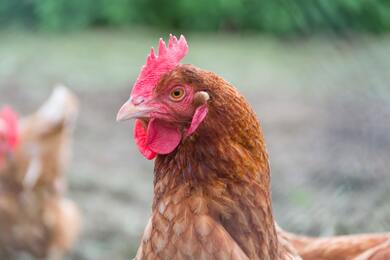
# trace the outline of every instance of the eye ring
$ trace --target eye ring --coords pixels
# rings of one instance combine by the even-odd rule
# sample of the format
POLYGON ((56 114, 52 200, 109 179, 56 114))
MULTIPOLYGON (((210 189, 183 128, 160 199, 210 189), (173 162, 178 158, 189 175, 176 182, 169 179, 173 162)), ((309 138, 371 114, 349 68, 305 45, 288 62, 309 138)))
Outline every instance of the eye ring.
POLYGON ((176 102, 180 101, 184 98, 185 94, 185 91, 183 87, 176 87, 170 92, 170 96, 169 94, 171 100, 176 102))

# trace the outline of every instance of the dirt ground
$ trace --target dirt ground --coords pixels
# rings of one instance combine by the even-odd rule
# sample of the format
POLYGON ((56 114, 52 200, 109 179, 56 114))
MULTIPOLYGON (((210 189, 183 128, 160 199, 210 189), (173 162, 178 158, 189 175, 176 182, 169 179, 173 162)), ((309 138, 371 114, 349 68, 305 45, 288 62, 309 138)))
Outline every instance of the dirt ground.
MULTIPOLYGON (((190 35, 190 55, 185 61, 215 71, 235 84, 254 107, 264 129, 271 161, 273 203, 276 220, 284 229, 313 235, 326 235, 390 230, 390 159, 390 38, 359 37, 347 40, 322 38, 307 40, 279 40, 257 37, 190 35)), ((63 36, 27 35, 3 33, 0 45, 0 104, 9 103, 23 114, 37 107, 49 95, 52 84, 63 81, 75 91, 81 100, 82 108, 74 139, 73 163, 67 173, 69 184, 69 196, 78 203, 83 213, 83 234, 68 259, 80 260, 127 259, 134 254, 149 214, 152 196, 152 175, 153 163, 144 159, 138 152, 132 138, 132 123, 119 124, 114 121, 119 107, 127 98, 136 75, 150 45, 155 45, 156 33, 137 34, 131 33, 93 32, 88 34, 63 36)))

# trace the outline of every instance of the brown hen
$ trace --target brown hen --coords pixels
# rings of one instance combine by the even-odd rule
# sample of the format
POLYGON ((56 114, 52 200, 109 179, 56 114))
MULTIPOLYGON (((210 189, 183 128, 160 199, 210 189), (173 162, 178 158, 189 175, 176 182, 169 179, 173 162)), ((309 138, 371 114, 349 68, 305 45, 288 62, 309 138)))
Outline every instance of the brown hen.
POLYGON ((68 147, 78 110, 78 102, 75 96, 65 87, 57 87, 47 102, 35 113, 21 120, 19 128, 19 143, 15 151, 9 153, 0 173, 0 259, 12 259, 23 252, 38 258, 58 259, 71 247, 79 231, 80 214, 76 205, 64 197, 66 185, 64 179, 63 172, 68 160, 68 147))
POLYGON ((270 170, 263 136, 254 112, 246 101, 233 86, 215 74, 189 65, 180 65, 179 62, 186 52, 187 45, 183 36, 179 40, 171 36, 168 46, 161 40, 157 57, 152 50, 147 62, 135 84, 129 100, 118 113, 118 120, 137 118, 135 128, 135 139, 140 151, 149 159, 156 157, 154 175, 154 196, 151 215, 135 259, 232 259, 236 260, 253 259, 299 259, 294 250, 284 238, 279 238, 275 229, 270 196, 270 170))

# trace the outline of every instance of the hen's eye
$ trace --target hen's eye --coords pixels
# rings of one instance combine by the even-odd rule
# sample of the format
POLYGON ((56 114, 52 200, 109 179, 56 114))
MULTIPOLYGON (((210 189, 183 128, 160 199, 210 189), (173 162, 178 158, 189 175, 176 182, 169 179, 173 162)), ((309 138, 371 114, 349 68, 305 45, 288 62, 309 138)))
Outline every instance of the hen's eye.
POLYGON ((173 89, 170 94, 170 96, 171 100, 175 101, 179 101, 182 100, 185 94, 185 92, 183 88, 179 87, 174 89, 173 89))

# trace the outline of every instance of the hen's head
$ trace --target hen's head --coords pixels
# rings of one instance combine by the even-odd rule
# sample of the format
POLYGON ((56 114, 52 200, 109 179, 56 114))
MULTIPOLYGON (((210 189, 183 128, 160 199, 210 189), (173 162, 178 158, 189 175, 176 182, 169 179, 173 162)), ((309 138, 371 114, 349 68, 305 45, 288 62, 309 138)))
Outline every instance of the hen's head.
POLYGON ((18 131, 18 117, 16 113, 12 109, 8 107, 4 107, 4 108, 0 110, 0 168, 1 168, 7 154, 15 150, 17 146, 19 140, 18 131))
POLYGON ((183 75, 183 71, 179 68, 186 66, 179 64, 188 51, 188 45, 183 35, 179 39, 171 35, 167 47, 164 41, 160 39, 158 55, 155 55, 153 48, 147 58, 146 64, 142 69, 134 85, 129 99, 122 107, 118 113, 117 120, 120 121, 136 118, 134 133, 135 140, 138 147, 142 154, 148 159, 152 159, 158 154, 168 154, 175 150, 182 140, 195 132, 208 113, 207 101, 210 95, 198 84, 194 84, 194 80, 190 75, 183 75))

